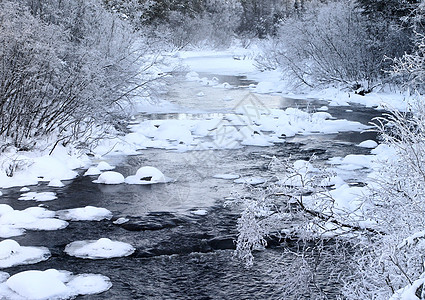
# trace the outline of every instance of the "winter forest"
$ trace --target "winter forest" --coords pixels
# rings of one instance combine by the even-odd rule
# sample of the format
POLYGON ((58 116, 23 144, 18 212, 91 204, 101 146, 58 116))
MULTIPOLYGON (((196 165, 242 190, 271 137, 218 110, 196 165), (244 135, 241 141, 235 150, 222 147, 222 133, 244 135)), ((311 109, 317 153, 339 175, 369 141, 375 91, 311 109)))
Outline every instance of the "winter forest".
POLYGON ((403 300, 425 299, 425 1, 415 0, 0 0, 0 299, 380 299, 403 300))

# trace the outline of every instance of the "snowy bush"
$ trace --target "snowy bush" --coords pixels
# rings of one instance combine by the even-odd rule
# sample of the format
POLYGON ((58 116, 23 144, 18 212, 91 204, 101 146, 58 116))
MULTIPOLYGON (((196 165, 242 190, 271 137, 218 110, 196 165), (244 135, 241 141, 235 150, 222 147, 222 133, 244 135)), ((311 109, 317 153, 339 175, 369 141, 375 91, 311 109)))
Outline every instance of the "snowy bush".
POLYGON ((383 70, 389 69, 391 62, 384 57, 395 57, 407 49, 408 44, 404 41, 408 35, 395 24, 389 24, 382 33, 375 28, 380 25, 377 21, 366 17, 356 1, 344 0, 342 1, 311 1, 302 14, 287 18, 281 25, 272 41, 266 44, 263 56, 259 58, 259 64, 264 68, 281 68, 285 74, 291 74, 298 84, 313 86, 338 82, 346 85, 356 90, 362 87, 363 92, 368 92, 381 82, 384 76, 383 70), (385 35, 382 41, 378 39, 385 35))
POLYGON ((91 143, 94 135, 101 131, 95 126, 101 124, 113 124, 122 113, 121 106, 146 85, 147 79, 142 76, 143 66, 149 66, 150 62, 141 61, 142 52, 135 45, 136 37, 131 27, 117 16, 109 12, 96 0, 86 0, 83 4, 72 1, 30 1, 27 7, 25 2, 5 1, 0 2, 0 17, 2 24, 0 31, 0 60, 3 67, 0 72, 0 98, 0 136, 4 145, 8 143, 22 149, 32 148, 40 137, 54 136, 56 142, 68 143, 77 139, 87 139, 87 144, 91 143))

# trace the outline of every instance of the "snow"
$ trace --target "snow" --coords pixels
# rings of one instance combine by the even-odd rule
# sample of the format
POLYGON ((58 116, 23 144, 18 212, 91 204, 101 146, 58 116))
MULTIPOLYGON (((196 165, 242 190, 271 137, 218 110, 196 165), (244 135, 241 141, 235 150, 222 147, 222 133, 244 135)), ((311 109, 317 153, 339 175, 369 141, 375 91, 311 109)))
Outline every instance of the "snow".
POLYGON ((245 184, 256 185, 261 184, 266 182, 266 179, 261 177, 257 177, 253 176, 254 177, 243 177, 235 180, 232 182, 239 184, 245 184))
POLYGON ((112 170, 116 167, 110 165, 110 164, 104 161, 102 161, 98 163, 97 168, 98 169, 101 171, 107 171, 112 170))
POLYGON ((121 217, 116 220, 112 222, 114 223, 112 224, 120 225, 128 222, 130 220, 127 218, 121 217))
POLYGON ((125 179, 123 175, 117 172, 113 171, 106 171, 99 176, 98 179, 93 181, 95 183, 106 184, 111 185, 124 183, 125 181, 125 179))
POLYGON ((56 212, 57 217, 63 220, 72 221, 98 221, 106 219, 108 220, 112 218, 112 213, 108 210, 104 208, 95 207, 91 206, 86 206, 86 207, 62 210, 56 212))
POLYGON ((85 176, 100 175, 102 173, 101 170, 100 170, 96 167, 91 167, 84 173, 84 177, 85 176))
POLYGON ((415 293, 420 287, 422 285, 425 283, 425 278, 422 276, 425 274, 422 274, 421 278, 415 281, 410 285, 407 285, 407 286, 396 291, 389 300, 419 300, 415 293))
POLYGON ((131 255, 136 249, 130 244, 118 241, 113 241, 107 238, 102 238, 98 240, 75 241, 71 243, 66 246, 64 251, 69 255, 81 258, 94 259, 106 259, 119 257, 123 257, 131 255))
POLYGON ((41 193, 33 192, 26 192, 28 193, 21 194, 21 196, 17 199, 20 200, 26 200, 24 201, 32 200, 40 202, 49 201, 57 199, 57 197, 55 193, 53 192, 39 192, 41 193))
POLYGON ((103 292, 109 289, 112 285, 106 276, 95 274, 88 274, 74 275, 67 271, 53 269, 49 269, 44 271, 34 270, 30 270, 18 273, 7 279, 5 283, 0 283, 0 298, 15 299, 67 299, 74 298, 79 295, 89 295, 103 292))
POLYGON ((87 156, 78 154, 70 147, 68 148, 58 145, 53 152, 49 156, 49 151, 45 150, 44 151, 36 150, 28 152, 24 151, 18 151, 12 148, 8 150, 0 156, 0 188, 5 188, 21 186, 35 185, 41 181, 49 182, 52 180, 70 180, 75 178, 78 174, 74 169, 85 167, 89 160, 87 156), (13 176, 10 177, 6 175, 6 170, 14 169, 13 176))
POLYGON ((377 147, 378 145, 378 143, 372 140, 368 140, 361 142, 358 146, 360 147, 372 149, 377 147))
POLYGON ((29 192, 30 190, 30 188, 26 187, 22 187, 20 190, 20 192, 29 192))
POLYGON ((53 179, 49 182, 48 186, 53 187, 64 187, 65 185, 58 179, 53 179))
POLYGON ((14 240, 7 239, 0 242, 0 268, 7 268, 19 265, 28 264, 32 264, 37 263, 41 261, 47 260, 50 256, 50 252, 47 248, 43 247, 29 247, 21 246, 14 240))
POLYGON ((163 183, 171 181, 158 169, 154 167, 149 166, 145 166, 138 169, 135 175, 131 176, 129 176, 124 180, 128 184, 148 184, 163 183))
POLYGON ((241 176, 237 174, 216 174, 212 176, 214 177, 213 178, 221 179, 232 180, 237 179, 241 176))
POLYGON ((48 231, 62 229, 68 226, 68 222, 54 218, 55 214, 56 213, 40 207, 32 207, 21 211, 19 210, 15 210, 7 204, 0 204, 0 237, 7 238, 24 234, 25 230, 46 230, 48 231))
POLYGON ((204 216, 208 214, 208 211, 203 209, 197 209, 199 210, 194 210, 190 211, 191 214, 200 216, 204 216))

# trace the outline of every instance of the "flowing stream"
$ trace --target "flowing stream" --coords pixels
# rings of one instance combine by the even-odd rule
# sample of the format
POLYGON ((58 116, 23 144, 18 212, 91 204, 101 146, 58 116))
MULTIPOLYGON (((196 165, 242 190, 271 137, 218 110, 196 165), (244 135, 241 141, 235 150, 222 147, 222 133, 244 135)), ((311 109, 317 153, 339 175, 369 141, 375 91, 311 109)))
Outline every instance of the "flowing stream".
MULTIPOLYGON (((243 176, 268 176, 267 164, 272 156, 285 158, 290 156, 295 159, 308 159, 314 152, 321 162, 333 156, 344 156, 348 154, 368 154, 369 150, 354 146, 364 140, 377 138, 373 133, 348 132, 337 134, 301 136, 286 139, 286 143, 265 147, 247 146, 241 149, 214 151, 214 155, 203 157, 201 152, 176 152, 158 149, 141 150, 139 155, 127 156, 111 156, 109 162, 118 166, 115 170, 126 176, 134 174, 139 167, 148 165, 157 167, 166 175, 174 179, 172 183, 151 185, 102 185, 92 183, 93 178, 81 175, 63 188, 51 188, 42 182, 31 191, 56 191, 58 199, 44 204, 51 210, 74 208, 90 205, 109 209, 114 215, 113 220, 94 222, 73 222, 65 229, 51 232, 39 231, 29 231, 24 235, 14 239, 22 245, 47 246, 53 254, 49 260, 33 265, 15 267, 3 270, 12 274, 29 269, 43 270, 53 268, 66 270, 76 273, 98 273, 108 276, 114 284, 110 290, 100 295, 82 296, 77 299, 283 299, 280 281, 280 272, 290 265, 292 258, 279 246, 256 253, 255 267, 247 269, 233 257, 238 211, 222 206, 232 190, 244 189, 242 185, 236 185, 230 180, 216 179, 211 176, 220 173, 237 173, 243 176), (98 239, 102 237, 128 242, 138 249, 129 257, 105 260, 92 260, 69 257, 63 251, 65 245, 75 240, 98 239), (121 225, 115 225, 112 221, 120 217, 127 217, 130 221, 121 225), (195 215, 190 212, 196 209, 207 209, 207 215, 195 215)), ((138 116, 137 121, 149 119, 200 119, 223 115, 232 111, 239 101, 249 93, 248 87, 252 82, 242 77, 230 76, 224 77, 216 76, 220 82, 228 82, 233 88, 218 88, 187 81, 180 81, 173 84, 165 98, 178 106, 181 110, 151 114, 143 113, 138 116)), ((314 111, 328 102, 324 101, 283 98, 277 95, 255 95, 271 108, 297 107, 304 110, 314 111)), ((361 106, 329 107, 328 112, 335 117, 367 123, 380 112, 361 106)), ((30 201, 16 201, 20 194, 19 187, 5 190, 2 201, 17 210, 35 205, 30 201)), ((334 290, 338 280, 323 274, 323 290, 334 290)), ((201 74, 211 79, 214 74, 201 74)))

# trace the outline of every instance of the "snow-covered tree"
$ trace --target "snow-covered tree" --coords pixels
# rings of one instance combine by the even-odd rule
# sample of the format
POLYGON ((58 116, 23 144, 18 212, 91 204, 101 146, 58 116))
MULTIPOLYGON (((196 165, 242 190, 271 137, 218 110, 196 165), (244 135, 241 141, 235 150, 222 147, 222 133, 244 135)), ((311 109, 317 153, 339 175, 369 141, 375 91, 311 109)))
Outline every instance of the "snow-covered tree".
POLYGON ((143 70, 142 51, 134 44, 136 40, 132 28, 114 13, 108 12, 97 0, 87 0, 82 2, 66 1, 35 0, 27 2, 2 1, 0 16, 2 26, 0 27, 1 35, 0 58, 3 66, 0 76, 1 102, 2 118, 0 122, 0 135, 6 144, 11 143, 17 147, 24 148, 33 147, 37 137, 54 135, 56 140, 65 143, 83 136, 89 137, 94 124, 112 124, 122 112, 119 107, 124 101, 128 101, 148 80, 140 75, 143 70))

